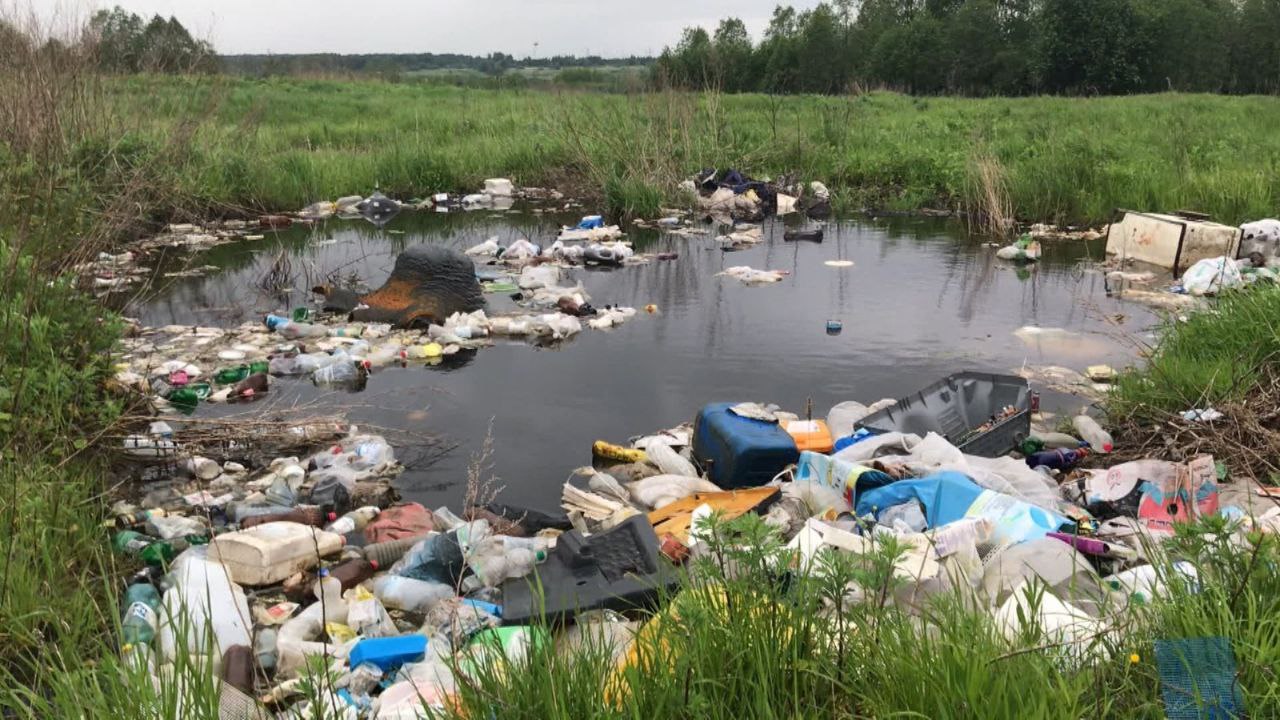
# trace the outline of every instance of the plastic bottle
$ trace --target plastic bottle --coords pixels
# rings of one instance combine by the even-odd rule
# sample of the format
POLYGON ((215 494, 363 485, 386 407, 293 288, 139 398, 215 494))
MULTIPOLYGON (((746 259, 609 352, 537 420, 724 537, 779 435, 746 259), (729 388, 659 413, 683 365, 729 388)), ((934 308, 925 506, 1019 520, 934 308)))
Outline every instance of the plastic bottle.
POLYGON ((264 317, 264 323, 268 329, 275 332, 288 339, 295 339, 313 337, 324 337, 329 335, 328 329, 324 326, 292 321, 290 318, 269 314, 264 317))
POLYGON ((1088 448, 1079 448, 1074 450, 1067 450, 1061 449, 1034 453, 1026 458, 1027 465, 1032 468, 1045 467, 1057 470, 1067 470, 1073 467, 1090 454, 1088 448))
POLYGON ((357 338, 361 337, 364 331, 364 326, 359 324, 342 327, 328 328, 328 335, 332 337, 357 338))
POLYGON ((365 359, 368 364, 373 368, 379 368, 403 361, 406 357, 406 353, 403 347, 396 343, 387 343, 371 350, 366 354, 365 359))
POLYGON ((362 548, 365 559, 376 563, 381 567, 389 567, 399 560, 415 545, 422 540, 424 536, 419 536, 388 541, 366 545, 362 548))
POLYGON ((1044 449, 1074 449, 1080 447, 1081 441, 1071 435, 1057 432, 1036 433, 1032 437, 1039 440, 1042 444, 1044 449))
POLYGON ((273 357, 269 364, 270 373, 277 375, 303 375, 310 374, 341 361, 350 358, 344 353, 331 354, 318 352, 316 353, 299 353, 295 355, 273 357))
POLYGON ((132 529, 144 526, 152 517, 163 517, 167 514, 165 510, 161 508, 154 508, 120 515, 116 517, 115 522, 117 529, 124 530, 132 529))
POLYGON ((125 608, 122 618, 122 642, 133 645, 150 644, 156 636, 158 625, 158 612, 161 602, 161 595, 154 586, 148 583, 131 584, 126 590, 122 604, 125 608))
POLYGON ((257 396, 267 392, 269 389, 269 382, 267 373, 258 373, 249 375, 235 384, 232 388, 229 397, 234 398, 248 398, 257 396))
POLYGON ((388 608, 416 612, 423 612, 442 600, 454 598, 457 594, 454 588, 443 583, 421 580, 390 574, 383 574, 373 579, 372 586, 375 596, 388 608))
POLYGON ((265 627, 258 630, 254 642, 254 656, 259 666, 269 672, 275 669, 277 648, 277 629, 273 627, 265 627))
POLYGON ((341 590, 345 591, 371 578, 376 574, 379 564, 375 561, 370 561, 363 558, 354 558, 329 568, 327 571, 330 578, 335 579, 340 583, 341 590))
POLYGON ((131 530, 126 530, 117 533, 113 539, 113 547, 116 551, 141 559, 149 564, 158 565, 172 561, 176 555, 175 549, 171 543, 156 539, 131 530))
POLYGON ((241 529, 246 529, 267 523, 284 521, 298 523, 315 527, 320 527, 338 517, 321 506, 308 505, 294 508, 289 510, 248 517, 240 522, 241 529))
POLYGON ((365 506, 351 511, 333 521, 325 530, 344 535, 363 529, 379 514, 380 508, 373 506, 365 506))
POLYGON ((368 372, 368 361, 350 361, 348 362, 339 362, 316 370, 312 375, 313 383, 318 386, 353 388, 360 386, 367 378, 368 372))
POLYGON ((163 657, 171 663, 179 652, 200 653, 209 632, 215 640, 219 657, 234 645, 250 645, 252 618, 243 589, 231 579, 228 567, 199 554, 185 553, 176 563, 171 576, 174 586, 164 594, 159 632, 159 642, 163 657), (177 633, 185 635, 180 642, 177 633))
POLYGON ((1110 453, 1113 448, 1113 441, 1111 435, 1104 430, 1094 419, 1084 414, 1073 417, 1073 425, 1076 430, 1095 452, 1104 453, 1110 453))
POLYGON ((233 645, 225 650, 222 656, 220 674, 223 681, 247 694, 252 694, 254 686, 254 653, 248 645, 233 645))

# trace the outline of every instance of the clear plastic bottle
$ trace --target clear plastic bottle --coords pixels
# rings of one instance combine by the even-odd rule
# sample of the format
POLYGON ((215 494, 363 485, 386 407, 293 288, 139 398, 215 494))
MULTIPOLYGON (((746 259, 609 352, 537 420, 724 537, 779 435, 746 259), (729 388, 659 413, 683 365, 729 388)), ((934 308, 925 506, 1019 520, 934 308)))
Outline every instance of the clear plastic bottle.
POLYGON ((1113 439, 1091 416, 1081 414, 1073 417, 1073 425, 1076 430, 1095 452, 1102 453, 1111 453, 1113 448, 1113 439))
POLYGON ((277 629, 273 627, 265 627, 258 630, 253 645, 255 658, 260 667, 269 672, 275 669, 277 648, 277 629))
POLYGON ((366 379, 368 374, 368 363, 361 361, 350 361, 346 362, 338 362, 319 369, 312 374, 313 383, 318 386, 351 388, 360 386, 366 379))
POLYGON ((379 514, 380 508, 373 506, 365 506, 351 511, 336 520, 325 529, 329 531, 344 535, 363 529, 379 514))
POLYGON ((290 318, 269 314, 264 317, 264 322, 269 330, 273 331, 288 339, 294 339, 316 337, 324 337, 329 335, 329 329, 324 326, 292 321, 290 318))
POLYGON ((415 579, 392 574, 384 574, 372 579, 373 592, 385 607, 414 612, 424 612, 440 601, 456 597, 457 593, 453 587, 443 583, 415 579))

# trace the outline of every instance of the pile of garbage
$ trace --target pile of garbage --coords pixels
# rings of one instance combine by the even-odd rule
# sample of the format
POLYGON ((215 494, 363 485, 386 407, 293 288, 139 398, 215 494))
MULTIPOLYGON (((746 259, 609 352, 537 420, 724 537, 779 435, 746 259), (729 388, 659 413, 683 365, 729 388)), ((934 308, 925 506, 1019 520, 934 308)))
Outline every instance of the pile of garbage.
POLYGON ((575 336, 586 327, 602 331, 623 324, 638 314, 634 307, 592 307, 581 286, 561 287, 555 265, 527 266, 518 279, 530 312, 490 316, 483 310, 454 314, 424 330, 395 330, 389 324, 313 322, 307 307, 288 315, 267 314, 261 322, 247 322, 232 328, 187 326, 139 327, 123 340, 112 384, 120 391, 147 395, 156 411, 190 414, 202 403, 236 403, 262 399, 281 378, 307 378, 318 387, 351 392, 364 391, 372 373, 383 368, 415 362, 437 365, 473 353, 501 338, 540 342, 559 342, 575 336))
MULTIPOLYGON (((101 252, 94 259, 77 265, 73 269, 86 289, 98 296, 124 291, 133 286, 147 282, 153 276, 155 268, 142 263, 157 257, 163 252, 175 250, 192 253, 240 240, 261 240, 265 235, 257 234, 259 230, 271 226, 240 220, 230 220, 201 226, 190 224, 170 224, 161 233, 133 244, 127 250, 114 254, 101 252)), ((165 272, 163 276, 167 278, 202 275, 217 268, 211 266, 203 266, 165 272)))
POLYGON ((1001 259, 1022 262, 1034 262, 1040 259, 1041 255, 1040 243, 1029 234, 1024 234, 1012 244, 1000 248, 996 253, 997 257, 1001 259))
MULTIPOLYGON (((1148 558, 1179 522, 1214 513, 1244 519, 1244 511, 1219 503, 1223 470, 1207 455, 1183 463, 1149 459, 1097 469, 1080 467, 1113 451, 1111 436, 1088 414, 1073 417, 1074 435, 1034 427, 1027 385, 1004 376, 962 372, 903 400, 839 403, 821 420, 758 403, 717 403, 701 408, 694 422, 617 445, 601 440, 592 445, 593 463, 562 487, 563 515, 490 503, 453 511, 400 502, 381 491, 400 468, 386 440, 352 428, 308 456, 280 457, 255 466, 249 457, 219 461, 188 454, 157 425, 134 440, 139 454, 168 460, 173 475, 149 486, 137 502, 116 504, 115 548, 148 564, 125 590, 124 653, 161 680, 183 659, 224 682, 223 701, 286 710, 288 717, 415 718, 449 706, 476 653, 501 652, 518 661, 531 645, 602 622, 625 647, 662 596, 680 592, 679 565, 712 552, 707 519, 757 514, 786 543, 800 572, 819 572, 826 553, 865 553, 886 536, 907 548, 894 567, 903 584, 891 600, 909 607, 939 593, 966 589, 985 599, 1012 641, 1031 625, 1046 631, 1051 642, 1081 644, 1107 626, 1107 614, 1165 592, 1148 558), (333 682, 325 692, 304 692, 318 662, 333 682), (1043 600, 1031 606, 1023 589, 1034 581, 1047 587, 1043 600), (948 406, 960 394, 967 404, 948 406)), ((1280 512, 1272 511, 1253 522, 1266 531, 1280 530, 1280 512)))
POLYGON ((573 228, 562 228, 556 240, 545 248, 522 237, 504 246, 496 235, 467 249, 466 254, 472 257, 493 257, 489 264, 498 264, 517 269, 530 265, 544 266, 550 264, 566 268, 579 265, 590 266, 617 267, 647 263, 653 260, 671 260, 678 256, 674 253, 661 253, 648 255, 635 253, 630 243, 619 239, 623 234, 618 225, 605 225, 601 215, 586 216, 573 228))
POLYGON ((786 178, 775 181, 766 178, 757 180, 733 169, 719 171, 714 168, 707 168, 679 184, 679 189, 694 197, 700 210, 711 217, 747 219, 754 222, 769 216, 803 212, 811 218, 820 219, 828 217, 831 211, 830 192, 823 182, 815 181, 808 184, 806 197, 805 186, 786 178))

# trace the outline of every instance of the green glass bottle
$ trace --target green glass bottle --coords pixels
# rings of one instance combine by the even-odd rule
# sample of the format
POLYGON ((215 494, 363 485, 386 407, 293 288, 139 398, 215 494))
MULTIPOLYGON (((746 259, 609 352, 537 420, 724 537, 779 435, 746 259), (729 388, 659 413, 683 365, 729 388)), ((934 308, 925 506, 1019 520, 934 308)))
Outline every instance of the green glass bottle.
POLYGON ((131 556, 140 558, 149 564, 158 565, 170 562, 176 555, 174 548, 170 543, 153 538, 131 530, 126 530, 117 533, 113 539, 113 548, 117 551, 131 556))
POLYGON ((149 645, 155 637, 158 623, 157 613, 161 602, 161 595, 151 583, 137 583, 128 587, 123 598, 122 605, 125 609, 122 618, 122 642, 133 645, 149 645))
POLYGON ((212 390, 208 383, 192 383, 171 391, 166 399, 178 409, 189 412, 195 409, 199 402, 208 397, 212 390))
POLYGON ((242 365, 232 368, 226 368, 218 371, 215 376, 215 380, 218 384, 225 385, 234 384, 246 378, 250 373, 250 369, 248 365, 242 365))
POLYGON ((250 363, 248 375, 264 373, 269 373, 269 362, 265 360, 261 360, 250 363))

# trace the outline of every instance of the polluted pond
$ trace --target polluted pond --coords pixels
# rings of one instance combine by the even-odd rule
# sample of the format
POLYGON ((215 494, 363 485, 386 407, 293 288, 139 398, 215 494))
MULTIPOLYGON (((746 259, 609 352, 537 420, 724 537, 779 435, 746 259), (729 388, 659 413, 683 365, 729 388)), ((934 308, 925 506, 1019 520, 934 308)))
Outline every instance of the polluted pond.
MULTIPOLYGON (((1111 291, 1104 233, 1049 230, 1003 254, 942 221, 901 218, 873 221, 831 218, 820 182, 793 197, 740 176, 717 181, 715 173, 689 181, 701 200, 655 221, 620 228, 554 194, 487 180, 484 192, 402 203, 379 195, 316 203, 300 213, 215 228, 181 227, 84 270, 136 324, 118 355, 117 389, 147 402, 115 453, 121 481, 112 519, 114 547, 144 566, 123 591, 122 651, 157 682, 192 667, 221 683, 222 717, 412 718, 451 709, 495 656, 513 662, 589 627, 612 639, 619 669, 644 667, 633 644, 666 616, 699 561, 726 550, 718 524, 756 516, 781 548, 782 571, 822 573, 829 554, 870 554, 888 537, 897 544, 895 601, 907 605, 956 588, 981 593, 997 625, 1014 645, 1034 626, 1074 664, 1098 661, 1116 609, 1161 596, 1171 579, 1155 572, 1152 556, 1178 524, 1221 514, 1245 519, 1252 494, 1234 487, 1211 456, 1108 463, 1114 442, 1091 406, 1149 336, 1159 311, 1111 291), (779 212, 742 219, 768 200, 779 212)), ((1280 514, 1270 511, 1249 523, 1280 528, 1280 514)), ((868 599, 851 583, 849 602, 868 599)))

